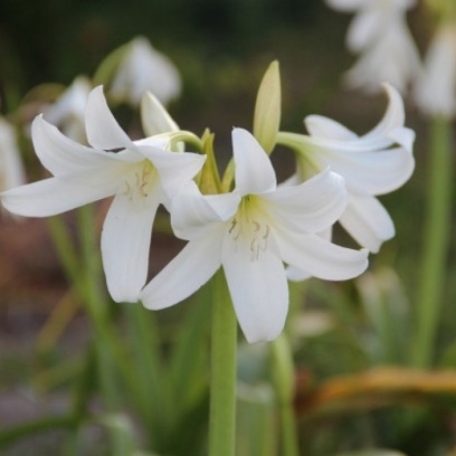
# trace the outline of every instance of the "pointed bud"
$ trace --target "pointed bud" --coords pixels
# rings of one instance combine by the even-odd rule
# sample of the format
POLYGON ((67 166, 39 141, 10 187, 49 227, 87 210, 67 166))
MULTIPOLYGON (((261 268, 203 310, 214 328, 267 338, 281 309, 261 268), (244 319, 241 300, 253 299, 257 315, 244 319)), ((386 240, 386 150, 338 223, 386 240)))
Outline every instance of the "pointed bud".
POLYGON ((146 92, 141 101, 141 120, 144 133, 148 136, 174 131, 179 131, 179 127, 156 97, 151 92, 146 92))
POLYGON ((221 186, 220 177, 216 161, 213 147, 215 135, 206 129, 202 137, 203 148, 207 158, 200 173, 199 182, 200 189, 203 194, 216 194, 221 192, 221 186))
POLYGON ((273 61, 269 66, 263 78, 258 91, 255 108, 253 130, 254 135, 267 153, 271 153, 276 143, 277 134, 280 126, 281 112, 281 94, 280 71, 278 61, 273 61))

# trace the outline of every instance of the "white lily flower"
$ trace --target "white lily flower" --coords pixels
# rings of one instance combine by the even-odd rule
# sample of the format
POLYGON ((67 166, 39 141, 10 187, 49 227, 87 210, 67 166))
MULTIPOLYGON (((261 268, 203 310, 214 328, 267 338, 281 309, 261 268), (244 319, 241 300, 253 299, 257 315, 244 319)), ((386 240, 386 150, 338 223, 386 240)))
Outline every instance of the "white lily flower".
POLYGON ((86 132, 90 147, 83 146, 67 138, 39 115, 32 124, 32 137, 36 152, 41 162, 54 176, 50 178, 14 189, 1 195, 3 204, 10 212, 26 216, 41 217, 57 214, 111 196, 115 196, 105 220, 101 237, 101 251, 109 292, 116 302, 136 302, 147 277, 151 232, 156 210, 160 204, 169 205, 169 199, 180 187, 193 178, 203 165, 205 157, 196 154, 171 152, 167 150, 169 139, 165 134, 133 142, 117 123, 109 109, 100 86, 90 92, 86 112, 86 132))
POLYGON ((0 192, 23 184, 25 180, 23 167, 14 129, 5 119, 0 118, 0 192))
POLYGON ((415 96, 417 104, 424 113, 431 116, 440 115, 449 118, 453 118, 456 113, 456 22, 450 22, 442 25, 435 35, 431 44, 425 60, 424 68, 415 88, 415 96))
MULTIPOLYGON (((376 253, 383 242, 393 237, 395 233, 394 225, 387 211, 375 196, 389 193, 403 185, 410 177, 414 169, 414 159, 412 153, 413 143, 415 135, 413 131, 404 127, 405 117, 403 102, 401 96, 392 86, 385 83, 384 87, 389 98, 389 104, 383 118, 378 125, 365 135, 359 136, 342 125, 328 118, 314 115, 306 117, 305 124, 311 136, 280 133, 288 145, 294 141, 297 147, 301 147, 303 164, 312 174, 328 167, 345 178, 349 194, 347 206, 339 221, 348 233, 362 246, 376 253)), ((297 280, 298 276, 294 271, 293 278, 297 280)))
POLYGON ((420 68, 419 55, 416 46, 408 28, 405 17, 407 10, 415 5, 415 0, 327 0, 328 5, 337 10, 348 12, 357 12, 347 34, 347 46, 353 53, 362 53, 359 59, 346 75, 346 80, 349 86, 356 89, 362 89, 370 93, 378 92, 381 88, 381 83, 387 81, 403 92, 410 81, 414 79, 420 68))
POLYGON ((149 309, 160 309, 174 305, 186 298, 202 286, 222 266, 224 270, 233 303, 241 327, 249 343, 277 338, 283 328, 288 308, 288 289, 284 262, 310 271, 314 276, 329 280, 345 280, 361 274, 367 268, 367 251, 358 251, 335 245, 314 234, 332 225, 340 216, 346 206, 346 191, 343 178, 327 170, 300 185, 278 187, 274 170, 268 156, 253 136, 244 129, 234 129, 232 134, 236 186, 232 193, 203 196, 195 184, 190 184, 173 201, 171 213, 172 228, 177 236, 189 241, 182 251, 147 285, 141 294, 142 303, 149 309))
POLYGON ((56 102, 46 108, 43 113, 46 120, 60 128, 65 135, 77 141, 85 141, 84 119, 87 102, 91 87, 89 80, 83 76, 79 76, 73 82, 61 95, 56 102))
POLYGON ((145 92, 150 91, 164 104, 168 103, 179 95, 181 90, 181 82, 179 74, 175 66, 166 56, 154 49, 148 40, 143 37, 138 37, 128 44, 129 48, 126 52, 114 77, 110 90, 112 96, 120 99, 124 99, 135 105, 139 104, 145 92))

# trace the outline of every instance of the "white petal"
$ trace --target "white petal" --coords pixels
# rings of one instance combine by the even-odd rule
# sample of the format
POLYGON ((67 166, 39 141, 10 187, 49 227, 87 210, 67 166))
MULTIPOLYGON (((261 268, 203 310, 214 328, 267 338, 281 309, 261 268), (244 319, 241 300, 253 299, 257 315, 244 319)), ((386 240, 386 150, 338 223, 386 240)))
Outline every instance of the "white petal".
POLYGON ((268 203, 267 209, 273 219, 279 223, 297 231, 315 233, 326 229, 336 222, 345 209, 347 202, 347 192, 344 179, 339 175, 327 169, 301 184, 293 186, 278 187, 275 192, 262 196, 268 203))
POLYGON ((141 153, 151 161, 157 170, 160 177, 161 184, 169 197, 172 198, 179 190, 181 186, 189 182, 201 169, 206 159, 206 156, 187 152, 171 152, 148 146, 137 146, 141 153))
POLYGON ((92 90, 89 96, 86 109, 86 115, 85 119, 86 125, 86 131, 89 144, 96 148, 106 150, 110 150, 118 148, 130 148, 134 149, 133 143, 117 122, 109 109, 104 95, 102 86, 98 86, 92 90))
POLYGON ((410 177, 413 172, 415 165, 413 155, 403 147, 377 151, 368 151, 351 153, 340 150, 327 150, 322 153, 323 166, 329 166, 335 172, 341 175, 345 178, 348 188, 356 192, 364 193, 374 195, 386 194, 402 186, 410 177))
POLYGON ((234 128, 232 134, 233 151, 235 166, 235 172, 236 188, 241 195, 252 194, 259 194, 271 191, 276 188, 276 175, 268 156, 253 135, 246 130, 239 128, 234 128))
POLYGON ((366 0, 326 0, 326 3, 332 8, 337 10, 349 12, 354 11, 366 5, 366 0))
POLYGON ((341 124, 329 118, 318 115, 309 115, 304 120, 306 128, 311 135, 312 136, 332 139, 337 140, 355 140, 359 137, 353 132, 341 124))
POLYGON ((32 126, 32 138, 35 151, 43 166, 56 176, 63 176, 67 174, 102 166, 109 162, 108 153, 95 150, 77 143, 66 137, 55 127, 47 122, 41 114, 34 119, 32 126))
POLYGON ((354 52, 359 52, 370 44, 377 36, 382 27, 382 19, 384 19, 384 12, 378 9, 370 9, 359 14, 355 17, 350 25, 347 36, 347 45, 350 50, 354 52))
POLYGON ((207 282, 218 269, 221 263, 221 248, 222 238, 224 234, 224 230, 213 230, 208 236, 194 241, 190 241, 184 248, 165 268, 161 270, 143 290, 141 294, 140 298, 146 308, 155 310, 165 308, 173 305, 187 298, 207 282))
POLYGON ((349 203, 346 210, 339 220, 341 224, 350 235, 362 246, 368 248, 372 253, 377 253, 380 247, 383 242, 394 237, 395 233, 394 225, 387 211, 376 198, 368 196, 359 196, 351 195, 349 199, 349 203))
POLYGON ((104 222, 101 238, 101 247, 103 263, 108 289, 115 302, 138 302, 139 294, 145 283, 147 278, 149 255, 153 222, 159 202, 153 191, 144 201, 134 201, 124 194, 117 194, 114 199, 104 222))
MULTIPOLYGON (((287 278, 290 282, 291 281, 297 282, 306 280, 312 277, 310 273, 299 268, 295 266, 288 266, 286 270, 287 278)), ((332 238, 332 227, 329 228, 319 233, 317 233, 320 237, 330 242, 332 238)))
POLYGON ((239 323, 246 338, 249 343, 272 340, 279 336, 284 326, 288 309, 288 288, 284 266, 280 258, 270 249, 260 252, 257 258, 251 259, 252 252, 248 245, 239 244, 230 237, 227 237, 224 243, 222 258, 222 262, 231 297, 239 323))
POLYGON ((325 240, 317 235, 312 234, 306 235, 299 234, 289 231, 281 230, 276 239, 283 259, 287 263, 309 273, 313 276, 323 279, 330 280, 346 280, 357 276, 364 272, 368 265, 367 255, 369 251, 365 250, 358 251, 339 246, 325 240))
POLYGON ((234 215, 237 209, 240 199, 236 193, 230 193, 215 195, 202 195, 200 191, 194 182, 190 182, 189 184, 182 188, 178 195, 173 199, 171 210, 171 221, 174 233, 180 238, 189 240, 204 236, 210 230, 217 224, 224 223, 234 215))
POLYGON ((403 127, 405 120, 405 113, 403 100, 399 92, 390 84, 384 82, 383 88, 388 97, 388 105, 385 113, 381 121, 368 133, 362 136, 362 140, 370 139, 387 134, 392 130, 403 127))
POLYGON ((58 214, 113 195, 117 190, 120 184, 120 179, 123 169, 110 167, 106 169, 99 169, 62 178, 54 177, 12 189, 0 195, 5 208, 11 212, 20 215, 34 217, 44 217, 58 214))
POLYGON ((141 118, 143 129, 147 136, 151 136, 165 132, 178 131, 179 127, 156 97, 151 92, 147 92, 142 99, 141 106, 141 118))

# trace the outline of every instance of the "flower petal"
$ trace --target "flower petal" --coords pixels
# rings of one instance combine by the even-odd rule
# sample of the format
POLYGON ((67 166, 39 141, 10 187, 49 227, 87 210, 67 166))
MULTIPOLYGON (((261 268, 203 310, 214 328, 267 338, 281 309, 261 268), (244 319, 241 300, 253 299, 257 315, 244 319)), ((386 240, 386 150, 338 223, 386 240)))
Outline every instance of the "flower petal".
POLYGON ((362 246, 368 248, 372 253, 377 253, 380 247, 383 242, 394 237, 395 233, 394 225, 388 213, 381 203, 376 198, 369 196, 359 196, 351 195, 349 199, 349 203, 345 211, 339 221, 348 233, 362 246))
POLYGON ((146 308, 156 310, 169 307, 185 299, 195 292, 210 279, 220 266, 221 262, 221 244, 224 231, 220 229, 212 231, 208 236, 189 242, 184 248, 165 268, 161 270, 143 290, 140 296, 140 298, 146 308))
POLYGON ((89 95, 86 110, 86 115, 85 119, 86 131, 89 144, 96 148, 106 150, 111 150, 119 148, 135 149, 134 145, 127 135, 117 122, 109 109, 104 95, 102 86, 98 86, 92 90, 89 95))
POLYGON ((339 246, 327 241, 315 234, 304 235, 281 229, 276 238, 279 249, 282 257, 285 262, 302 270, 307 272, 313 276, 323 279, 336 281, 350 279, 359 275, 364 272, 368 265, 367 257, 369 252, 365 249, 360 251, 339 246))
POLYGON ((122 168, 116 167, 110 167, 106 169, 98 169, 62 178, 54 177, 12 189, 1 194, 2 203, 8 211, 20 215, 34 217, 44 217, 58 214, 110 196, 116 193, 122 173, 122 168))
POLYGON ((101 238, 101 247, 103 263, 108 289, 115 302, 138 302, 139 294, 147 279, 148 264, 153 222, 160 201, 152 191, 144 201, 132 201, 126 194, 117 194, 114 199, 104 222, 101 238))
POLYGON ((404 148, 400 147, 378 151, 369 151, 350 153, 344 151, 327 149, 318 156, 315 154, 321 163, 321 167, 330 166, 331 170, 339 174, 345 178, 348 189, 356 192, 374 195, 379 195, 388 193, 400 187, 409 179, 413 172, 415 164, 414 159, 412 154, 404 148))
POLYGON ((229 193, 217 195, 202 195, 194 181, 185 186, 173 200, 171 210, 171 221, 174 233, 180 238, 190 240, 203 236, 217 224, 224 223, 235 214, 240 200, 239 196, 235 193, 229 193))
POLYGON ((326 3, 332 8, 336 10, 350 12, 355 11, 360 8, 365 6, 365 0, 326 0, 326 3))
POLYGON ((326 229, 336 222, 345 209, 347 202, 347 192, 344 179, 339 175, 327 169, 299 185, 293 186, 279 186, 275 192, 262 197, 268 202, 267 209, 274 220, 290 229, 302 232, 315 233, 326 229))
POLYGON ((147 92, 143 97, 141 103, 141 118, 143 129, 147 136, 151 136, 162 133, 179 130, 178 126, 157 98, 151 92, 147 92))
POLYGON ((257 258, 251 259, 252 253, 248 246, 240 245, 230 237, 227 237, 224 243, 222 257, 222 263, 236 314, 244 335, 249 343, 272 340, 279 336, 284 326, 288 309, 288 288, 284 266, 280 258, 270 249, 260 252, 257 258))
POLYGON ((332 139, 337 140, 357 140, 359 136, 338 122, 326 117, 318 115, 309 115, 304 119, 304 123, 308 131, 312 136, 332 139))
POLYGON ((169 198, 172 198, 179 190, 181 186, 189 182, 201 169, 206 159, 206 156, 187 152, 172 152, 148 146, 138 146, 139 151, 152 162, 157 170, 160 177, 161 184, 169 198))
MULTIPOLYGON (((287 280, 297 282, 307 280, 313 276, 308 272, 291 265, 286 268, 287 280)), ((317 234, 322 238, 330 242, 332 238, 332 227, 331 227, 317 234)))
POLYGON ((43 166, 56 176, 61 176, 80 171, 103 166, 109 161, 108 154, 82 145, 75 142, 65 136, 55 127, 47 122, 41 114, 34 119, 32 126, 32 138, 35 151, 43 166))
POLYGON ((271 191, 276 188, 276 176, 270 160, 268 156, 253 135, 246 130, 239 128, 234 128, 232 134, 233 151, 235 166, 235 177, 236 189, 241 195, 254 194, 259 194, 271 191))
POLYGON ((378 35, 379 31, 382 32, 382 20, 384 20, 384 12, 380 9, 369 9, 358 14, 351 23, 347 35, 347 47, 354 52, 358 52, 367 47, 378 35))

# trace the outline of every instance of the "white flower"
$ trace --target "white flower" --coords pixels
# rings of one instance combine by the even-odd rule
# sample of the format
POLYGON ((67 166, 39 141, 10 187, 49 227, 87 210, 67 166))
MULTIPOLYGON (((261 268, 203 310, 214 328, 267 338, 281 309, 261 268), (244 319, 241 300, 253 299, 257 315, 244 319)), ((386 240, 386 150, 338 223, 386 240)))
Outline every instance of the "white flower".
POLYGON ((24 180, 24 172, 14 129, 5 119, 0 118, 0 192, 23 184, 24 180))
POLYGON ((288 306, 288 289, 284 262, 310 271, 314 276, 330 280, 344 280, 361 274, 367 268, 367 251, 359 251, 337 246, 314 234, 332 225, 346 207, 346 192, 343 178, 327 170, 300 185, 277 187, 275 173, 268 156, 250 133, 241 129, 234 129, 232 137, 235 166, 235 190, 230 193, 203 196, 195 184, 190 184, 173 201, 171 215, 173 230, 178 237, 189 241, 183 250, 144 288, 141 298, 146 308, 161 309, 178 303, 196 291, 222 266, 224 270, 233 303, 241 328, 249 342, 271 340, 279 335, 284 325, 288 306))
POLYGON ((281 132, 279 141, 288 144, 294 143, 303 153, 301 166, 306 168, 309 173, 315 173, 327 167, 339 174, 345 179, 349 194, 347 208, 338 220, 341 224, 360 245, 367 248, 372 252, 377 252, 383 242, 393 237, 395 233, 394 225, 388 213, 375 196, 389 193, 403 185, 410 177, 414 169, 414 159, 412 153, 412 148, 415 135, 413 131, 404 127, 405 115, 401 95, 392 87, 386 84, 384 86, 389 98, 388 108, 381 122, 367 134, 359 136, 333 120, 320 116, 313 115, 306 118, 305 123, 311 137, 281 132))
POLYGON ((56 102, 46 108, 43 113, 46 120, 60 128, 66 136, 78 141, 85 141, 84 120, 86 106, 91 87, 89 80, 83 76, 79 76, 73 82, 61 95, 56 102))
POLYGON ((109 110, 101 86, 90 92, 86 113, 86 134, 92 148, 81 145, 64 136, 39 115, 32 124, 32 137, 36 152, 42 164, 52 173, 54 177, 20 187, 2 194, 3 205, 11 212, 25 216, 40 217, 53 215, 114 195, 114 199, 105 219, 101 239, 102 258, 109 291, 115 301, 136 302, 140 290, 146 282, 153 220, 159 204, 169 205, 168 198, 195 175, 203 165, 205 157, 196 154, 171 152, 167 150, 168 140, 166 134, 133 142, 120 127, 109 110))
POLYGON ((456 112, 456 22, 443 24, 437 32, 431 44, 425 60, 424 68, 415 88, 415 96, 417 104, 423 112, 429 115, 441 115, 452 119, 456 112))
POLYGON ((353 88, 359 88, 369 92, 376 92, 380 90, 382 82, 386 81, 397 87, 400 91, 404 91, 408 83, 415 78, 420 66, 418 53, 413 39, 407 27, 405 16, 407 10, 416 4, 413 0, 327 0, 328 4, 335 9, 343 11, 357 13, 350 26, 347 36, 347 46, 353 53, 362 53, 359 59, 346 75, 346 82, 353 88))
POLYGON ((167 104, 171 99, 175 98, 180 94, 181 88, 181 82, 179 74, 173 63, 164 55, 154 49, 146 38, 142 37, 138 37, 131 42, 121 62, 110 88, 110 94, 114 97, 126 100, 136 106, 141 100, 146 91, 151 91, 163 104, 167 104))

